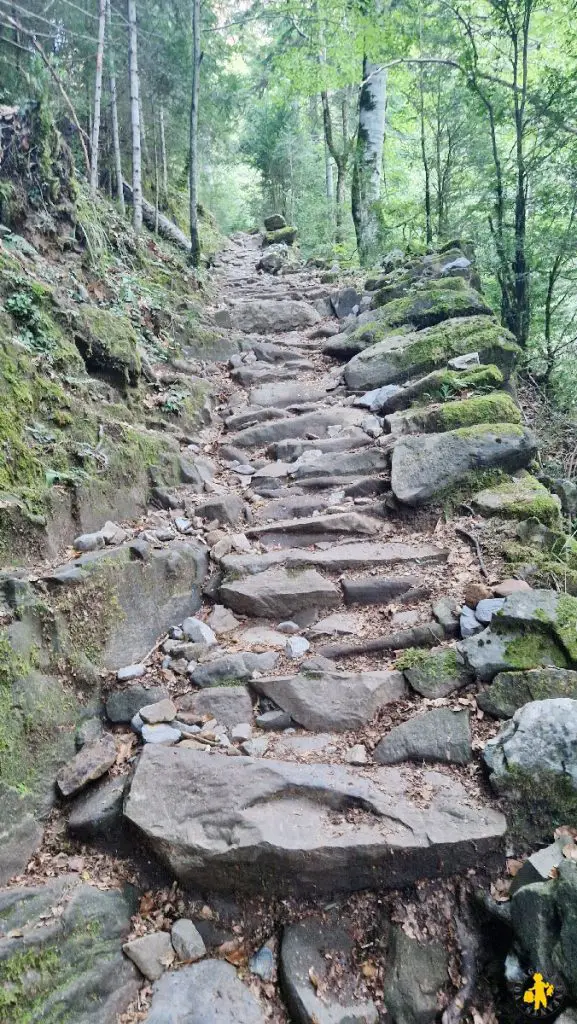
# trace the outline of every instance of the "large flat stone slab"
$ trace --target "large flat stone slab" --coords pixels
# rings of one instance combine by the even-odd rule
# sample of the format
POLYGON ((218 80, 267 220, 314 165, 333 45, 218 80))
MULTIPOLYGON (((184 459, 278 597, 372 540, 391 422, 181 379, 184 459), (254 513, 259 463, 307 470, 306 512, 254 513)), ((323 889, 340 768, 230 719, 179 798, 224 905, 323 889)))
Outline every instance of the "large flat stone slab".
POLYGON ((312 608, 330 608, 338 606, 340 602, 340 591, 331 581, 324 579, 316 570, 307 570, 288 573, 284 568, 274 567, 244 579, 225 581, 220 588, 220 599, 228 607, 238 613, 269 618, 287 618, 304 610, 312 608))
POLYGON ((241 447, 247 447, 264 445, 290 438, 306 438, 310 434, 317 438, 327 437, 330 426, 360 426, 365 414, 363 410, 339 406, 335 406, 330 409, 304 413, 298 416, 286 416, 285 418, 248 427, 231 436, 231 443, 241 447))
POLYGON ((308 403, 314 403, 321 402, 328 397, 326 389, 319 385, 303 382, 291 382, 289 383, 273 383, 251 390, 249 398, 252 405, 264 407, 271 406, 281 408, 308 403))
POLYGON ((486 424, 435 434, 400 437, 392 451, 391 486, 396 498, 403 503, 413 506, 421 505, 440 493, 461 482, 473 471, 491 468, 499 468, 512 471, 525 467, 529 464, 536 451, 536 440, 531 432, 517 425, 506 424, 486 424))
POLYGON ((406 544, 402 542, 373 542, 361 541, 338 544, 322 550, 304 551, 296 549, 275 550, 264 554, 230 555, 224 556, 221 561, 223 568, 228 572, 254 574, 260 573, 276 565, 284 565, 291 569, 303 568, 309 566, 337 572, 369 566, 373 567, 407 563, 426 564, 447 562, 448 551, 432 544, 406 544))
POLYGON ((147 1024, 265 1024, 265 1015, 258 1001, 249 989, 238 977, 235 969, 232 965, 221 960, 208 959, 165 974, 154 984, 151 1007, 146 1019, 147 1024))
POLYGON ((374 536, 382 529, 382 522, 356 512, 346 512, 282 520, 249 528, 244 531, 248 537, 260 537, 264 535, 272 536, 276 534, 338 534, 352 534, 374 536))
POLYGON ((357 476, 383 472, 390 466, 390 456, 384 450, 374 447, 357 450, 350 453, 323 454, 315 459, 308 459, 304 457, 294 468, 291 473, 295 480, 311 479, 319 477, 332 476, 338 477, 357 476))
POLYGON ((377 768, 370 780, 341 765, 307 764, 203 754, 189 749, 146 747, 139 760, 124 813, 179 881, 214 891, 289 894, 325 893, 381 887, 397 888, 412 884, 416 879, 458 873, 480 864, 490 866, 493 854, 499 854, 506 825, 504 817, 489 806, 482 806, 452 777, 432 771, 424 772, 419 785, 425 785, 429 796, 425 805, 414 787, 414 771, 394 768, 377 768))
POLYGON ((283 710, 288 712, 296 723, 309 730, 329 730, 340 732, 359 728, 368 722, 380 708, 406 695, 406 687, 402 672, 379 671, 360 673, 334 672, 252 680, 249 685, 258 693, 268 697, 283 710))
POLYGON ((270 332, 284 332, 312 326, 322 318, 314 307, 304 302, 287 299, 254 299, 236 303, 231 309, 231 315, 234 327, 245 333, 254 333, 266 335, 270 332))

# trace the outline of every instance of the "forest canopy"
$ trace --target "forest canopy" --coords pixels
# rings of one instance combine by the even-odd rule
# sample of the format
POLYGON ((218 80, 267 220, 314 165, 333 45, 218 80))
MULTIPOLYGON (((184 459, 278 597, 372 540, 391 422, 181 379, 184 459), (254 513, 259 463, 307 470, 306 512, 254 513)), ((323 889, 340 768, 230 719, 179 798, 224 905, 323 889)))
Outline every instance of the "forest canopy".
MULTIPOLYGON (((488 297, 526 353, 526 366, 538 383, 562 409, 577 404, 577 302, 577 117, 574 103, 577 63, 573 5, 533 0, 145 0, 0 0, 0 103, 7 106, 39 102, 72 148, 78 172, 92 188, 114 197, 139 230, 143 219, 165 216, 192 237, 191 262, 199 264, 198 211, 210 210, 223 233, 251 229, 275 211, 298 229, 302 252, 347 267, 378 265, 391 250, 423 252, 456 239, 472 240, 488 297)), ((9 182, 0 183, 0 202, 9 203, 9 182)))

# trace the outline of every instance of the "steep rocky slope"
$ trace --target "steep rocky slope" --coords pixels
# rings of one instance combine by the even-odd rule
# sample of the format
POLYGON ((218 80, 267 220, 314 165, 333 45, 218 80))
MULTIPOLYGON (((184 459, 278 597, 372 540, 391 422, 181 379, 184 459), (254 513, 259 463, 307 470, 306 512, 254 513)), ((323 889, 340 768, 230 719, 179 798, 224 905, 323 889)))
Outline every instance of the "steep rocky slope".
MULTIPOLYGON (((59 386, 66 422, 54 425, 46 399, 23 401, 9 416, 59 434, 56 441, 25 441, 34 469, 32 484, 10 469, 5 522, 18 510, 20 543, 8 541, 3 575, 1 709, 0 911, 0 1016, 8 1022, 227 1021, 425 1022, 491 1019, 504 953, 514 933, 507 977, 521 984, 529 966, 554 972, 577 1003, 574 948, 577 881, 572 825, 576 806, 577 600, 571 596, 574 551, 559 498, 535 477, 537 445, 515 400, 516 346, 485 304, 467 245, 421 257, 396 255, 366 287, 354 278, 337 286, 275 244, 269 273, 261 270, 261 237, 237 236, 222 251, 197 320, 201 336, 177 337, 190 280, 178 258, 156 242, 134 244, 143 284, 125 283, 125 261, 85 272, 83 301, 69 296, 82 253, 66 246, 60 254, 5 232, 1 258, 17 262, 24 282, 4 296, 7 349, 33 387, 59 386), (37 294, 40 320, 57 333, 47 356, 19 335, 14 294, 37 294), (146 291, 159 264, 165 275, 158 301, 158 335, 146 291), (85 421, 89 432, 86 478, 72 457, 85 421), (520 862, 564 825, 544 860, 520 862), (228 365, 199 358, 208 335, 213 356, 229 356, 228 365), (114 476, 115 437, 125 477, 114 476), (501 927, 500 942, 481 943, 501 927)), ((5 388, 21 378, 4 372, 5 388)))

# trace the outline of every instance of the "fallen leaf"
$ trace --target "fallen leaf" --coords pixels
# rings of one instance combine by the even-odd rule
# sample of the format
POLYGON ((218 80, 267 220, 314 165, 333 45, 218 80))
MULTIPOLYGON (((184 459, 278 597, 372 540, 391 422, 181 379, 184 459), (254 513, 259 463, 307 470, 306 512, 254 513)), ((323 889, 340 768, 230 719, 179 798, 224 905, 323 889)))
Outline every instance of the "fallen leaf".
POLYGON ((368 979, 374 979, 377 975, 377 969, 375 965, 372 961, 368 960, 361 964, 361 971, 364 977, 368 979))
POLYGON ((523 866, 523 861, 519 859, 510 858, 506 861, 508 874, 513 878, 523 866))

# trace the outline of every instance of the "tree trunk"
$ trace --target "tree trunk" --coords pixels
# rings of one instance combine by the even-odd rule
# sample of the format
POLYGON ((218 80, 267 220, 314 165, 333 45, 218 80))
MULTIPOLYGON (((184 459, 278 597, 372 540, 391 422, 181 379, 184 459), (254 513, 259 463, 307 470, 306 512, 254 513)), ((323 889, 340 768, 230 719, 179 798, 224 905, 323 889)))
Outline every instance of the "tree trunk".
POLYGON ((111 126, 115 173, 116 192, 118 203, 121 213, 125 214, 122 167, 118 119, 117 91, 112 40, 112 28, 110 0, 107 0, 106 8, 107 16, 108 40, 109 82, 111 101, 111 126))
MULTIPOLYGON (((157 230, 160 235, 188 254, 190 251, 190 243, 188 237, 181 229, 161 213, 156 211, 154 205, 143 198, 142 205, 143 220, 147 227, 152 231, 157 230)), ((134 199, 132 187, 127 182, 123 182, 125 197, 128 202, 132 203, 134 199)))
POLYGON ((127 0, 129 36, 130 99, 131 113, 132 145, 132 182, 133 204, 133 222, 135 231, 139 233, 142 228, 142 178, 141 155, 141 131, 140 120, 139 83, 137 47, 136 0, 127 0))
POLYGON ((325 166, 325 171, 326 193, 330 219, 332 224, 333 216, 334 192, 334 181, 333 168, 331 160, 331 155, 325 139, 324 142, 325 166))
POLYGON ((343 233, 344 211, 345 190, 346 186, 346 165, 344 161, 340 160, 337 164, 336 212, 335 241, 338 245, 344 241, 343 233))
POLYGON ((161 153, 162 175, 162 188, 164 199, 166 200, 168 192, 168 172, 166 147, 165 124, 164 108, 161 104, 160 111, 160 139, 161 153))
POLYGON ((154 132, 153 141, 154 171, 154 191, 155 223, 154 230, 158 234, 159 219, 159 174, 158 157, 157 134, 156 123, 154 120, 153 125, 154 132))
POLYGON ((194 267, 198 267, 200 262, 200 241, 198 223, 198 117, 201 55, 200 44, 200 0, 192 0, 192 35, 193 41, 192 76, 190 119, 190 210, 191 262, 194 267))
POLYGON ((426 244, 430 245, 433 239, 432 220, 432 205, 431 200, 430 171, 426 143, 426 133, 424 103, 424 91, 423 72, 421 66, 419 76, 419 93, 420 141, 422 162, 423 164, 425 192, 424 196, 425 212, 426 244))
POLYGON ((353 176, 352 211, 360 262, 366 265, 377 253, 379 245, 380 219, 379 215, 386 105, 386 71, 365 56, 363 63, 363 80, 360 95, 358 132, 353 176))
POLYGON ((98 169, 101 108, 103 63, 105 27, 107 0, 99 0, 98 27, 98 38, 96 60, 93 117, 91 147, 90 185, 91 192, 95 193, 98 186, 98 169))

